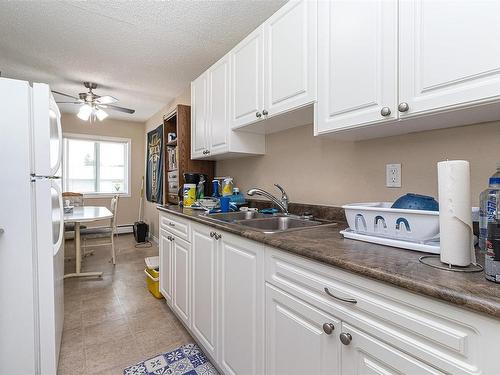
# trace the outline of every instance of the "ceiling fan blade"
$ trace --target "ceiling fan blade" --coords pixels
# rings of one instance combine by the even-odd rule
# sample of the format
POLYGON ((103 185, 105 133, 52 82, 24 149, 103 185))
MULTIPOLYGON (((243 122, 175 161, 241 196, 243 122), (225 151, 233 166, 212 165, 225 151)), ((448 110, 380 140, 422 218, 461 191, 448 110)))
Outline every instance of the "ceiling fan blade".
POLYGON ((55 102, 58 104, 81 104, 84 102, 80 101, 76 101, 78 102, 55 102))
POLYGON ((105 96, 101 96, 99 97, 94 101, 98 104, 109 104, 114 103, 118 101, 119 100, 111 96, 107 95, 105 96))
POLYGON ((74 96, 70 95, 60 92, 53 90, 52 89, 52 93, 53 93, 63 96, 71 98, 77 100, 79 100, 79 98, 74 96))
POLYGON ((104 108, 107 108, 122 112, 128 113, 131 114, 135 113, 135 110, 126 108, 113 105, 107 104, 105 105, 98 105, 104 108))

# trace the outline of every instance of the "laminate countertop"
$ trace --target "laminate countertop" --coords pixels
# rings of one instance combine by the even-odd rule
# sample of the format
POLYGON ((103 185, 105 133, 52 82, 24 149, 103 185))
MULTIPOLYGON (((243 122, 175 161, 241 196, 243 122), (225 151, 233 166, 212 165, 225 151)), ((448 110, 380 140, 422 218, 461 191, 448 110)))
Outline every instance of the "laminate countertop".
MULTIPOLYGON (((471 273, 452 272, 433 268, 419 263, 419 257, 426 254, 420 252, 401 249, 343 238, 339 232, 348 225, 341 222, 336 226, 317 227, 303 230, 282 233, 268 234, 235 226, 228 223, 220 223, 204 218, 201 211, 181 208, 173 205, 157 206, 162 211, 189 219, 295 254, 352 272, 359 275, 369 277, 417 293, 435 298, 449 303, 500 319, 500 285, 486 280, 483 272, 471 273)), ((478 262, 484 266, 484 256, 477 251, 478 262)))

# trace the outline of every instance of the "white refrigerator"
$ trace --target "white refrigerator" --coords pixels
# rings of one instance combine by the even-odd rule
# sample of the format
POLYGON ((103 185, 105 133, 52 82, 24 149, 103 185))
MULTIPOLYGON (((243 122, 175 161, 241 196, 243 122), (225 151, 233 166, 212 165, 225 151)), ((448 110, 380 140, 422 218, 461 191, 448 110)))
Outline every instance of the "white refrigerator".
POLYGON ((39 374, 56 374, 64 315, 63 306, 63 272, 64 264, 63 237, 64 233, 60 173, 62 154, 62 134, 59 110, 53 98, 48 85, 10 79, 0 78, 0 373, 12 375, 39 374))

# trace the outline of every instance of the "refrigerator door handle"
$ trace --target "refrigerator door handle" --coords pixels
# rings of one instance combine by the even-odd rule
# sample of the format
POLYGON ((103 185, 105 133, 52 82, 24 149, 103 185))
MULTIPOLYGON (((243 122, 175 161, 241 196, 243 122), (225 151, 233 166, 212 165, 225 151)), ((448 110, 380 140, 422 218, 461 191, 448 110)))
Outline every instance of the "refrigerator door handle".
POLYGON ((51 181, 51 183, 52 187, 56 190, 58 194, 59 208, 60 212, 59 231, 59 235, 56 244, 54 244, 53 253, 55 256, 60 250, 61 246, 64 239, 64 209, 63 204, 62 193, 61 189, 59 185, 53 181, 51 181))
POLYGON ((61 167, 63 143, 62 127, 61 122, 61 117, 56 103, 51 93, 50 96, 50 106, 49 108, 50 116, 54 116, 56 121, 57 130, 58 146, 57 163, 52 171, 52 174, 55 175, 61 167))

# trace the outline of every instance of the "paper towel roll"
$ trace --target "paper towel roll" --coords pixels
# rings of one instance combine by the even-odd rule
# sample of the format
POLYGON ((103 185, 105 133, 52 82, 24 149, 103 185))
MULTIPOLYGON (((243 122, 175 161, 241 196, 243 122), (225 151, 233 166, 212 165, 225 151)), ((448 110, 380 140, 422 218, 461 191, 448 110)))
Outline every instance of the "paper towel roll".
POLYGON ((470 175, 470 170, 469 161, 453 160, 451 161, 443 161, 438 163, 439 211, 440 237, 440 258, 441 262, 457 266, 467 266, 476 261, 474 249, 471 208, 470 175))

